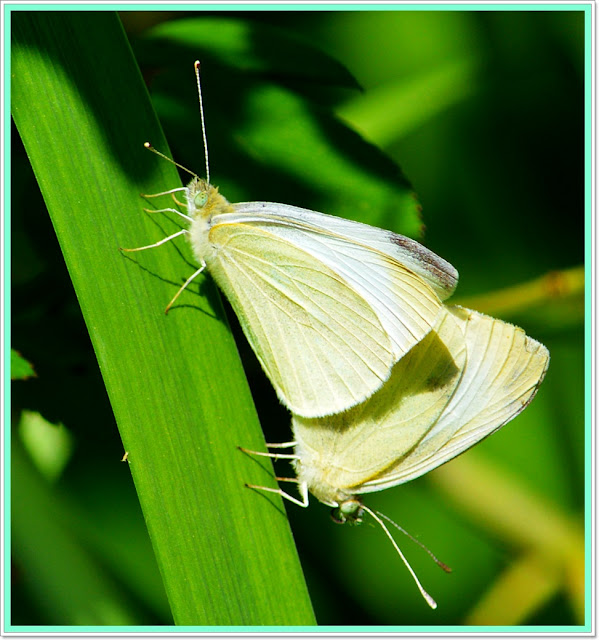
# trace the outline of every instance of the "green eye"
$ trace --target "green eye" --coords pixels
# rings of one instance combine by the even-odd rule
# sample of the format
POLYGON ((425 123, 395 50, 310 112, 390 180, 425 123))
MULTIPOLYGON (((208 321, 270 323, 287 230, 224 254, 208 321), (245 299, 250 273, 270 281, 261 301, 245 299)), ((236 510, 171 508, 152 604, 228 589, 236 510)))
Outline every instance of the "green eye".
POLYGON ((208 195, 206 191, 200 191, 194 198, 194 205, 198 208, 202 208, 206 204, 208 197, 208 195))
POLYGON ((331 516, 334 521, 339 524, 344 524, 345 522, 349 522, 353 524, 358 524, 362 522, 363 506, 361 502, 353 497, 344 501, 331 511, 331 516))

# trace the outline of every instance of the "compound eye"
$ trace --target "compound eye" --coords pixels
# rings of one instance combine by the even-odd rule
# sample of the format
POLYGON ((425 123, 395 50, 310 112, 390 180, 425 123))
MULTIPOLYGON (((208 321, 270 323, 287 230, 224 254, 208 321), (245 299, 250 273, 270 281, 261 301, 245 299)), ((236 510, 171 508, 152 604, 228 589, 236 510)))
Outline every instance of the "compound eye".
POLYGON ((194 200, 194 204, 197 208, 201 208, 204 207, 207 202, 208 198, 208 194, 207 191, 200 191, 195 195, 194 200))

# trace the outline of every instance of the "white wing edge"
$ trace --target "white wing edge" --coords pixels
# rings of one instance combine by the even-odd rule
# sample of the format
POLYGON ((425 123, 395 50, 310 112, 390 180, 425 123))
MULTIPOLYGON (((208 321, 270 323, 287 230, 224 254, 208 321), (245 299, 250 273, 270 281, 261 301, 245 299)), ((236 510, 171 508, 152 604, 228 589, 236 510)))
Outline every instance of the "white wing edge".
POLYGON ((286 226, 302 226, 308 231, 332 234, 357 244, 368 247, 397 261, 423 279, 433 290, 441 300, 447 299, 454 291, 458 282, 459 275, 456 269, 448 262, 416 241, 405 236, 360 222, 349 220, 335 216, 285 204, 255 201, 238 203, 233 204, 236 213, 224 213, 214 217, 213 224, 264 222, 286 226))

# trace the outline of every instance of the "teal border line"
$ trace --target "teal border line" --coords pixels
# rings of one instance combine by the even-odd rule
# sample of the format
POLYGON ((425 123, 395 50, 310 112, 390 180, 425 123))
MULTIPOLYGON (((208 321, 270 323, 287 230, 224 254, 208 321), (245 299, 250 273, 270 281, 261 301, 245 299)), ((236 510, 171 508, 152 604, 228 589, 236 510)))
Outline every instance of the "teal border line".
POLYGON ((585 623, 591 630, 593 617, 593 562, 594 558, 593 547, 593 454, 592 371, 592 348, 593 316, 592 293, 595 282, 592 267, 593 240, 592 227, 593 205, 592 190, 593 184, 593 77, 594 65, 592 39, 592 26, 594 22, 594 11, 592 10, 585 15, 585 91, 584 95, 585 117, 584 133, 585 137, 585 338, 585 479, 585 567, 585 623))
POLYGON ((13 627, 6 630, 12 632, 31 633, 143 633, 161 635, 172 633, 177 634, 217 633, 224 634, 239 634, 244 633, 267 634, 296 633, 317 633, 321 635, 333 633, 410 634, 435 635, 443 633, 451 633, 463 635, 519 633, 528 635, 537 634, 573 634, 591 630, 585 626, 475 626, 470 627, 460 626, 381 626, 377 627, 367 626, 279 626, 250 627, 236 626, 191 626, 179 627, 171 625, 163 627, 141 626, 130 627, 124 626, 82 627, 60 626, 47 626, 41 627, 31 626, 13 627))
POLYGON ((343 3, 335 4, 302 4, 298 3, 290 4, 206 4, 198 3, 180 4, 176 3, 170 4, 129 4, 125 3, 105 4, 4 4, 5 11, 117 11, 128 10, 177 11, 194 9, 200 11, 309 11, 451 11, 574 11, 579 10, 587 12, 593 5, 593 1, 586 2, 567 4, 462 4, 437 3, 431 4, 402 4, 398 3, 384 4, 347 4, 343 3))
MULTIPOLYGON (((592 192, 593 172, 593 150, 592 146, 593 102, 592 82, 594 67, 592 40, 595 2, 590 1, 568 4, 397 4, 253 4, 93 4, 3 4, 4 29, 5 81, 4 93, 5 115, 4 128, 6 144, 4 150, 5 172, 4 206, 6 214, 3 223, 5 237, 4 248, 5 358, 4 363, 5 381, 5 425, 10 425, 10 262, 11 256, 10 201, 11 114, 9 109, 11 68, 10 51, 11 11, 76 11, 163 10, 174 11, 193 8, 197 10, 242 11, 405 11, 409 10, 428 11, 583 11, 585 15, 585 135, 585 402, 585 520, 585 621, 584 625, 536 626, 529 625, 509 626, 322 626, 247 627, 243 626, 55 626, 11 625, 10 620, 11 608, 10 574, 10 526, 5 526, 4 547, 5 574, 3 578, 4 590, 4 633, 65 634, 145 633, 154 635, 211 633, 222 634, 262 633, 267 634, 296 633, 316 633, 320 634, 341 633, 380 633, 426 634, 459 633, 464 635, 518 633, 527 634, 577 634, 593 632, 593 579, 591 567, 593 543, 592 430, 592 361, 591 357, 593 318, 592 293, 595 278, 591 270, 593 249, 592 226, 593 204, 592 192)), ((4 503, 5 525, 10 510, 10 427, 4 433, 4 503)))
POLYGON ((11 503, 10 483, 11 475, 11 362, 11 299, 10 292, 11 238, 11 166, 10 162, 11 154, 11 86, 10 82, 11 74, 10 41, 11 25, 10 12, 6 11, 4 15, 4 75, 5 83, 3 95, 5 114, 4 128, 5 140, 3 159, 4 163, 4 193, 3 200, 5 216, 3 221, 4 241, 4 345, 4 373, 5 377, 4 400, 4 496, 3 524, 4 528, 4 549, 2 550, 4 562, 4 574, 3 578, 4 596, 2 604, 5 627, 10 628, 11 612, 11 529, 10 525, 11 503))

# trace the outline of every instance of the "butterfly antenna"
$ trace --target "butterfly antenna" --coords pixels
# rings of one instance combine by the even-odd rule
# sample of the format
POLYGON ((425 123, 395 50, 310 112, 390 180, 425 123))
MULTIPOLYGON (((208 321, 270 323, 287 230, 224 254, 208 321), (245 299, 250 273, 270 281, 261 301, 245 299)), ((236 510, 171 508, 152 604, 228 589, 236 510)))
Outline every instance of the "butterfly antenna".
POLYGON ((433 598, 424 589, 418 578, 402 552, 384 523, 375 512, 364 505, 361 507, 370 514, 379 524, 391 542, 412 576, 421 594, 429 606, 433 609, 437 609, 437 604, 433 598))
POLYGON ((209 161, 208 156, 207 135, 206 137, 205 120, 204 115, 202 94, 200 78, 200 63, 197 59, 194 64, 197 86, 201 119, 201 123, 206 169, 206 183, 210 185, 209 161))
POLYGON ((397 529, 405 535, 411 540, 422 548, 433 560, 437 565, 447 573, 451 573, 452 569, 447 565, 436 557, 428 547, 427 547, 420 541, 414 537, 408 532, 390 518, 381 512, 377 511, 376 513, 396 527, 397 529))
POLYGON ((162 158, 173 164, 194 177, 199 179, 199 177, 193 172, 175 161, 159 151, 152 146, 150 142, 145 142, 144 147, 151 151, 162 158))

